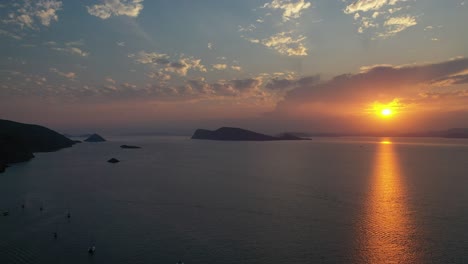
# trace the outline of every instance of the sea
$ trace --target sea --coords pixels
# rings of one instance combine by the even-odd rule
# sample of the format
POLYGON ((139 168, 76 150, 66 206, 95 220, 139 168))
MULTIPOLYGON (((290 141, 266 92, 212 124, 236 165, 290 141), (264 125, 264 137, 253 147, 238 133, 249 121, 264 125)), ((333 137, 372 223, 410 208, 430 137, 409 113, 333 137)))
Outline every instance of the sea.
POLYGON ((468 140, 433 138, 314 138, 308 141, 235 142, 192 140, 187 137, 146 137, 113 137, 102 143, 83 143, 52 153, 38 153, 31 161, 10 166, 0 177, 0 263, 113 263, 145 264, 156 263, 253 263, 276 264, 302 263, 468 263, 468 140), (142 146, 142 149, 121 149, 122 144, 142 146), (111 158, 119 159, 119 163, 113 164, 106 162, 111 158), (97 249, 92 255, 87 252, 92 245, 97 249))

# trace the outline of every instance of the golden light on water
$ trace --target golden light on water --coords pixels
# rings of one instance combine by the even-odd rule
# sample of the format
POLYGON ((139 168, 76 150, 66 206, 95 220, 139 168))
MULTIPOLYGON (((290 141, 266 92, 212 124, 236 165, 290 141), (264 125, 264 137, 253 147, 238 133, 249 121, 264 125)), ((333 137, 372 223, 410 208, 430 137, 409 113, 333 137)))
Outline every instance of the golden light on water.
POLYGON ((384 144, 391 144, 393 143, 389 140, 384 140, 386 139, 383 140, 379 143, 384 144))
POLYGON ((380 141, 376 155, 373 174, 371 175, 370 192, 364 213, 362 224, 364 251, 362 256, 364 263, 420 263, 414 249, 416 245, 413 234, 414 230, 412 220, 408 210, 407 198, 405 190, 404 178, 400 169, 397 154, 395 150, 395 146, 388 138, 380 141))

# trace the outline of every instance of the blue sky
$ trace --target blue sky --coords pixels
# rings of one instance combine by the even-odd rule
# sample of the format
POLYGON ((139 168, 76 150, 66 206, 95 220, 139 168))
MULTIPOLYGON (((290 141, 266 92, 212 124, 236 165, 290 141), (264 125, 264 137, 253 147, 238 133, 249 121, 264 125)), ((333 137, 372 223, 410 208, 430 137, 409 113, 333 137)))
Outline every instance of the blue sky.
POLYGON ((1 2, 0 7, 0 54, 2 58, 0 65, 0 118, 43 124, 64 130, 188 130, 199 125, 213 127, 223 125, 247 126, 270 131, 286 129, 319 130, 393 128, 397 130, 414 130, 426 128, 468 125, 462 117, 468 102, 466 80, 468 64, 467 4, 462 0, 437 1, 433 0, 283 0, 195 1, 103 0, 97 1, 19 0, 1 2), (374 88, 369 90, 353 86, 354 77, 368 78, 380 68, 398 73, 392 88, 369 80, 374 88), (385 123, 373 121, 366 109, 375 103, 387 104, 397 102, 401 118, 385 123), (342 97, 340 88, 332 87, 325 91, 319 90, 336 83, 336 77, 347 73, 346 93, 358 96, 342 97), (425 71, 425 78, 415 78, 411 82, 399 73, 415 69, 425 71), (295 94, 303 94, 306 100, 295 100, 295 94), (434 74, 439 67, 449 67, 440 74, 434 74), (438 102, 427 102, 428 96, 438 102), (432 112, 424 118, 421 112, 432 112))

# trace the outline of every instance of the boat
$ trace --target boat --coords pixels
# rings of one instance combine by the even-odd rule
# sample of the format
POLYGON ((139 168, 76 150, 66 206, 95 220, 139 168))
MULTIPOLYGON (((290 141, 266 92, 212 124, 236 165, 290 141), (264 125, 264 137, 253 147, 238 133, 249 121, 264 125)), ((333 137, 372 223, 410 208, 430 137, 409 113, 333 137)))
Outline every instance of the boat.
POLYGON ((91 256, 92 255, 95 253, 96 248, 93 244, 93 246, 89 247, 88 252, 91 256))

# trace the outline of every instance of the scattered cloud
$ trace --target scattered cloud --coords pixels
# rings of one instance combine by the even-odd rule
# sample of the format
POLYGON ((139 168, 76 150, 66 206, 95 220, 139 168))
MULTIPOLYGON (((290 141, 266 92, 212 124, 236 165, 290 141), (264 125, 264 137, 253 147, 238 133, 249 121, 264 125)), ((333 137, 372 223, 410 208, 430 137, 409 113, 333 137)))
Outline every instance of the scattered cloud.
POLYGON ((82 50, 80 48, 74 47, 67 47, 63 48, 59 47, 53 47, 52 50, 60 51, 61 52, 65 52, 70 54, 77 55, 82 57, 86 57, 89 56, 90 53, 82 50))
POLYGON ((74 41, 65 43, 64 45, 60 45, 57 43, 53 41, 51 41, 43 43, 44 45, 49 46, 51 50, 67 53, 73 55, 77 55, 83 57, 87 57, 91 54, 88 52, 83 50, 81 46, 85 43, 81 40, 77 41, 74 41))
POLYGON ((105 78, 105 81, 113 84, 117 84, 115 83, 117 82, 110 77, 105 78))
POLYGON ((136 54, 129 54, 128 57, 133 58, 137 63, 144 64, 160 64, 165 65, 170 63, 169 58, 170 57, 166 54, 153 52, 149 52, 141 51, 136 54))
POLYGON ((311 3, 304 0, 274 0, 261 6, 260 10, 267 10, 272 11, 272 13, 267 13, 263 16, 255 20, 255 22, 247 26, 239 26, 238 30, 241 34, 241 37, 252 43, 259 44, 270 49, 274 50, 280 54, 290 56, 308 56, 308 50, 305 44, 306 37, 298 31, 299 19, 303 13, 303 11, 311 7, 311 3), (281 22, 278 22, 278 17, 272 14, 275 10, 279 10, 281 13, 281 22), (275 32, 266 34, 265 32, 275 32), (290 28, 296 28, 293 30, 290 28))
POLYGON ((47 26, 51 25, 51 21, 58 21, 58 17, 56 13, 57 11, 61 10, 62 5, 62 1, 48 0, 42 0, 44 1, 39 1, 35 4, 37 8, 35 14, 40 20, 42 25, 47 26))
POLYGON ((20 36, 5 30, 1 29, 0 30, 0 35, 3 35, 17 40, 21 40, 23 38, 20 36))
POLYGON ((158 80, 163 82, 168 81, 172 79, 171 75, 165 73, 163 69, 158 70, 160 71, 153 72, 146 74, 149 78, 158 80))
MULTIPOLYGON (((283 21, 287 21, 291 19, 295 19, 300 17, 302 13, 302 11, 307 9, 311 6, 311 2, 306 2, 303 0, 296 0, 298 1, 290 0, 273 0, 272 2, 264 4, 263 8, 268 8, 273 10, 278 9, 282 11, 282 15, 283 21)), ((262 20, 258 23, 263 23, 263 20, 259 19, 262 20)))
POLYGON ((186 57, 174 62, 169 63, 164 70, 168 72, 176 73, 181 76, 186 76, 189 70, 193 70, 201 72, 205 72, 207 71, 204 65, 201 64, 201 60, 200 59, 196 59, 192 57, 186 57))
POLYGON ((224 70, 228 67, 227 64, 215 64, 213 65, 212 65, 214 69, 220 70, 224 70))
POLYGON ((190 70, 202 72, 206 72, 207 70, 205 66, 201 63, 201 59, 197 59, 193 57, 187 57, 182 55, 176 60, 171 60, 167 54, 152 52, 141 51, 136 54, 129 54, 128 57, 133 58, 137 63, 144 64, 148 64, 154 67, 163 67, 164 71, 177 74, 181 76, 186 76, 188 71, 190 70))
POLYGON ((357 31, 362 34, 363 33, 370 30, 375 37, 382 38, 387 38, 392 37, 405 30, 413 26, 417 25, 417 17, 408 13, 396 15, 404 10, 407 11, 410 7, 407 2, 407 0, 358 0, 348 5, 344 10, 345 14, 353 15, 354 19, 359 26, 357 31))
POLYGON ((213 44, 212 43, 208 43, 207 48, 210 50, 214 49, 213 48, 213 44))
POLYGON ((240 71, 243 69, 239 66, 231 66, 231 69, 235 71, 240 71))
POLYGON ((143 3, 142 5, 143 0, 103 0, 104 3, 91 6, 87 6, 87 10, 89 14, 98 17, 102 19, 107 19, 113 16, 121 16, 138 17, 138 16, 143 8, 143 3))
POLYGON ((117 46, 124 47, 125 46, 125 42, 116 42, 117 46))
POLYGON ((387 6, 392 6, 398 3, 399 2, 404 1, 406 0, 358 0, 353 3, 347 6, 345 10, 344 11, 346 14, 350 14, 358 12, 365 12, 379 10, 384 7, 387 6))
POLYGON ((385 21, 384 26, 386 27, 386 31, 384 33, 380 33, 379 36, 383 38, 387 38, 393 36, 402 31, 417 24, 415 17, 409 16, 402 16, 398 17, 392 17, 385 21))
POLYGON ((52 0, 39 0, 35 1, 27 0, 21 0, 23 1, 18 1, 12 6, 17 9, 8 14, 6 18, 2 19, 2 22, 6 24, 13 24, 17 25, 22 29, 27 28, 35 30, 39 29, 38 23, 39 24, 46 27, 50 26, 53 21, 58 22, 58 17, 57 12, 61 10, 63 5, 62 1, 52 0))
POLYGON ((297 36, 294 36, 293 32, 282 32, 278 33, 258 42, 265 46, 275 50, 281 54, 291 56, 303 56, 307 55, 307 49, 302 42, 307 38, 301 35, 297 36))
POLYGON ((50 68, 49 71, 57 74, 63 77, 74 80, 77 76, 75 72, 62 72, 55 68, 50 68))

